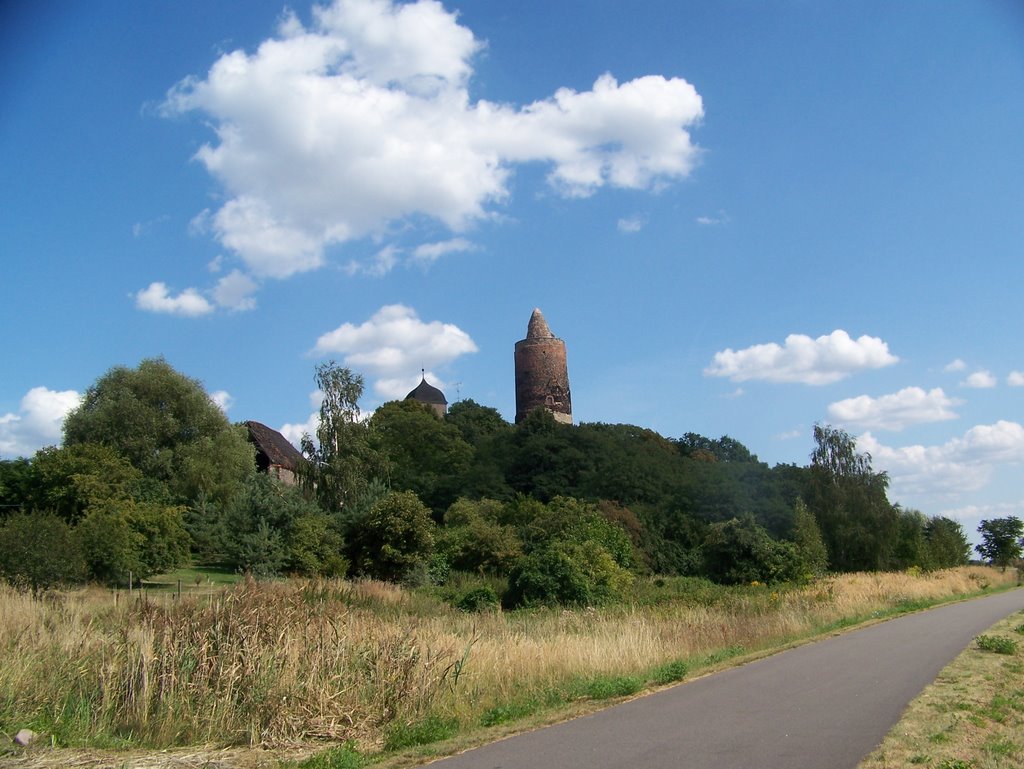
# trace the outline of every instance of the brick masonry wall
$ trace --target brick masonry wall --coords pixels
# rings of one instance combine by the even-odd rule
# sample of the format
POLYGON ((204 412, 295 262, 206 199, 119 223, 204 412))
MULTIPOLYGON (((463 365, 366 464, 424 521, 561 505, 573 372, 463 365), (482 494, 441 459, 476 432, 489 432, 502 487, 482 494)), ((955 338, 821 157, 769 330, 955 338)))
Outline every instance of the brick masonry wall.
POLYGON ((562 340, 548 336, 548 338, 528 338, 515 343, 515 361, 516 423, 520 422, 529 412, 538 407, 543 407, 551 411, 557 421, 565 423, 572 423, 571 397, 568 378, 566 348, 562 340))

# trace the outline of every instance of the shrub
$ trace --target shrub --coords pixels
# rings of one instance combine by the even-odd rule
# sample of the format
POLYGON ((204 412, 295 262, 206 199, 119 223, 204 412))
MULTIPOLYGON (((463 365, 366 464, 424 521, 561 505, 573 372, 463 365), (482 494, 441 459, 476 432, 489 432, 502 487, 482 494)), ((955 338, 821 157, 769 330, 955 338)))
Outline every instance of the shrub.
POLYGON ((428 509, 413 492, 390 492, 372 506, 353 534, 353 544, 358 571, 371 577, 391 581, 401 580, 418 565, 427 563, 434 549, 434 535, 435 525, 428 509))
POLYGON ((458 609, 468 612, 476 612, 497 609, 500 605, 500 600, 498 595, 494 589, 488 585, 483 585, 469 590, 464 593, 456 600, 455 605, 458 609))
POLYGON ((806 570, 804 560, 793 543, 776 541, 749 515, 710 525, 702 549, 705 574, 713 580, 725 584, 741 584, 755 582, 771 583, 795 580, 801 578, 806 570))
POLYGON ((686 662, 682 660, 676 660, 657 667, 652 676, 652 681, 658 685, 666 685, 680 681, 684 679, 688 672, 688 666, 686 662))
POLYGON ((618 597, 632 583, 632 575, 618 564, 609 552, 597 541, 576 542, 555 540, 519 559, 509 576, 509 588, 502 602, 511 607, 537 604, 596 605, 618 597))
POLYGON ((1010 655, 1015 654, 1017 650, 1017 646, 1015 641, 1011 639, 999 636, 982 635, 975 638, 979 649, 996 653, 1010 655))
POLYGON ((68 525, 60 518, 52 514, 15 513, 4 520, 0 526, 0 576, 13 584, 29 586, 34 590, 44 589, 55 585, 79 582, 85 578, 85 563, 79 542, 68 525))

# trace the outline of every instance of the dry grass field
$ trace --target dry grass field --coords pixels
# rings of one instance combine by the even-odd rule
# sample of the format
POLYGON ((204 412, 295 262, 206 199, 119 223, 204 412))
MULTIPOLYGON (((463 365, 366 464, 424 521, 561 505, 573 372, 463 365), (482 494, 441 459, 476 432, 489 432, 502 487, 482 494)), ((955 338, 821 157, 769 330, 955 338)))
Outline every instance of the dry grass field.
MULTIPOLYGON (((312 749, 348 740, 363 753, 396 750, 526 719, 577 703, 631 695, 643 689, 676 681, 731 657, 758 652, 832 629, 1015 583, 1016 575, 979 566, 932 573, 848 574, 785 590, 756 585, 725 589, 695 580, 656 580, 638 588, 636 602, 593 609, 466 613, 451 609, 430 594, 377 582, 314 581, 246 582, 202 596, 113 597, 109 591, 93 589, 37 597, 0 587, 0 732, 10 735, 26 727, 46 735, 47 746, 115 751, 174 748, 183 756, 196 746, 207 746, 205 766, 243 766, 237 747, 312 749), (212 755, 235 756, 229 763, 215 763, 212 755)), ((0 752, 0 764, 43 766, 47 754, 73 766, 74 751, 35 748, 26 756, 0 752)))

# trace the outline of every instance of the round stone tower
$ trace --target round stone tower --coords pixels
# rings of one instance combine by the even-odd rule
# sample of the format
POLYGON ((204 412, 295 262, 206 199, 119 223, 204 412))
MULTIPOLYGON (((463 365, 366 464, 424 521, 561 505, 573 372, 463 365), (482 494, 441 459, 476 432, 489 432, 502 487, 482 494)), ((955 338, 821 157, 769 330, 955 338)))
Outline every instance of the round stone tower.
POLYGON ((535 309, 530 319, 526 338, 515 344, 515 363, 516 423, 520 423, 534 408, 543 407, 552 413, 557 422, 572 424, 572 414, 565 342, 553 335, 539 309, 535 309))

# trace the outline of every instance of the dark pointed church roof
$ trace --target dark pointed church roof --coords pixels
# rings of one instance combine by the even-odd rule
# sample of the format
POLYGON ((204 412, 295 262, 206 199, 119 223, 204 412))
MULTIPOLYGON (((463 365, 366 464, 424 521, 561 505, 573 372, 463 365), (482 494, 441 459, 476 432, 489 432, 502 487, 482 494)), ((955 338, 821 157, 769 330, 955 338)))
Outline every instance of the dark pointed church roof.
POLYGON ((539 308, 535 308, 531 316, 528 326, 527 339, 544 338, 555 338, 550 329, 539 308))
POLYGON ((447 401, 442 391, 426 382, 424 374, 420 384, 406 396, 406 400, 413 399, 422 403, 433 405, 447 405, 447 401))

